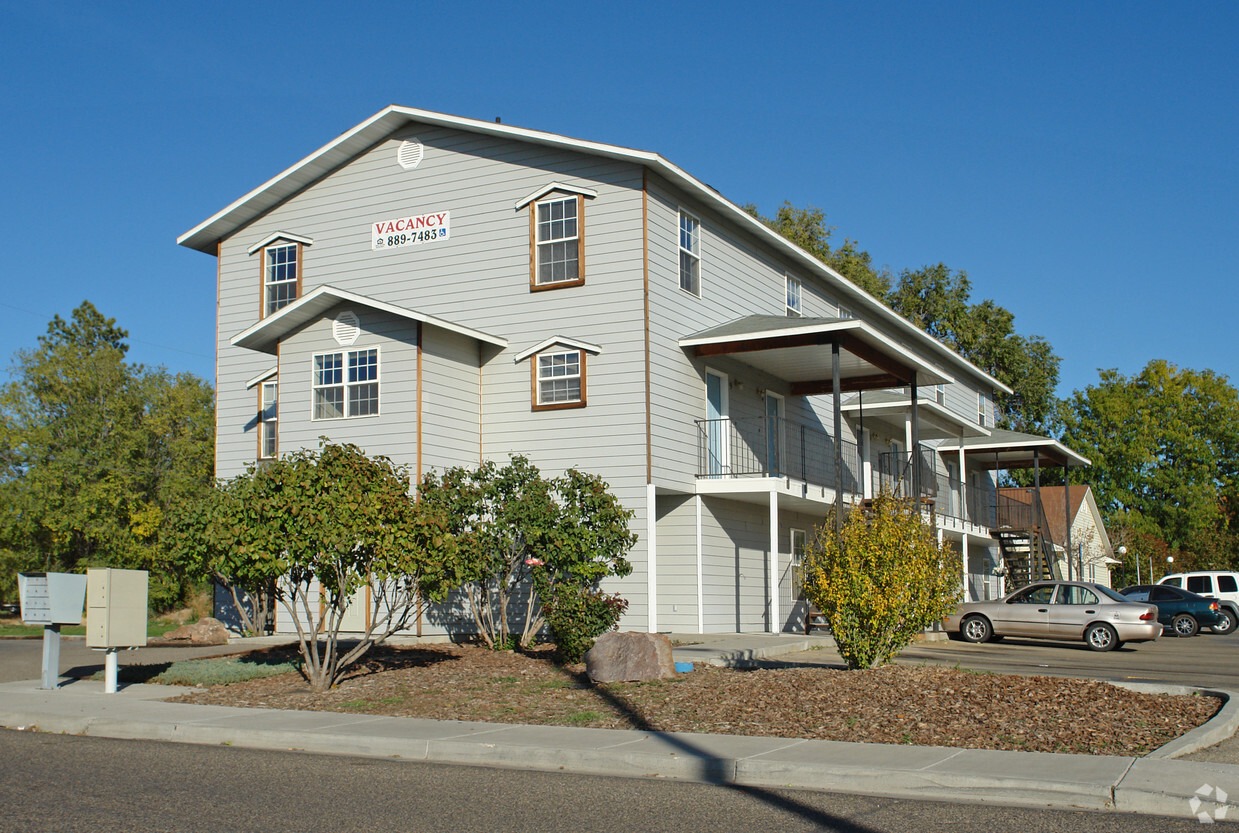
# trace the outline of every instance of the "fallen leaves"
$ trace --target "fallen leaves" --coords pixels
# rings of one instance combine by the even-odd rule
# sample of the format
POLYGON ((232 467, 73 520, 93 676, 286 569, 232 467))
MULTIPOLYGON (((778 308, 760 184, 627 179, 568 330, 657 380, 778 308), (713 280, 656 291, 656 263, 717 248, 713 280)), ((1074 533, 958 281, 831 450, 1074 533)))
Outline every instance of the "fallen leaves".
POLYGON ((666 681, 591 686, 579 666, 557 666, 549 649, 522 654, 461 645, 437 645, 412 648, 383 647, 372 654, 346 680, 329 692, 313 695, 299 675, 291 674, 213 688, 184 695, 182 701, 262 708, 326 710, 443 719, 810 738, 844 741, 1114 755, 1143 755, 1207 721, 1220 707, 1214 698, 1137 693, 1099 681, 987 674, 938 667, 893 665, 865 671, 848 671, 817 666, 738 670, 704 667, 666 681))

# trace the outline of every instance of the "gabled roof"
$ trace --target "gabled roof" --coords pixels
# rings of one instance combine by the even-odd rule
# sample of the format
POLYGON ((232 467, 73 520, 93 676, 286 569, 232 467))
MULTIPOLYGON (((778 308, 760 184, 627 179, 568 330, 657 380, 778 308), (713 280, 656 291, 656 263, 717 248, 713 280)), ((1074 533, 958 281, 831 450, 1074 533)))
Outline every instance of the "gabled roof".
POLYGON ((601 354, 602 350, 601 346, 560 335, 555 335, 544 340, 513 357, 514 363, 518 363, 532 355, 541 352, 552 345, 561 345, 582 350, 595 355, 601 354))
POLYGON ((863 320, 854 318, 791 318, 784 316, 750 315, 680 338, 678 345, 700 356, 731 355, 763 371, 793 383, 793 394, 808 392, 796 390, 796 383, 812 383, 830 377, 829 361, 823 359, 822 348, 837 342, 847 355, 841 359, 841 381, 845 383, 844 390, 856 390, 848 382, 881 388, 904 384, 915 377, 919 384, 949 383, 955 381, 939 368, 923 359, 919 353, 891 339, 863 320))
POLYGON ((281 203, 388 138, 395 131, 411 123, 431 125, 573 151, 642 165, 724 216, 797 264, 801 271, 828 280, 848 304, 888 323, 898 335, 951 365, 965 369, 1000 392, 1011 393, 1006 385, 954 352, 834 270, 659 154, 502 124, 395 105, 391 104, 178 237, 178 244, 214 255, 217 243, 281 203))
MULTIPOLYGON (((1065 544, 1067 524, 1065 518, 1065 504, 1062 486, 1041 486, 1041 502, 1052 541, 1060 545, 1065 544)), ((1088 485, 1070 485, 1067 498, 1070 504, 1069 512, 1072 527, 1083 508, 1087 506, 1094 519, 1100 540, 1098 542, 1107 553, 1111 548, 1104 523, 1088 485)), ((1024 503, 1031 503, 1029 489, 1021 487, 1004 487, 997 490, 1000 496, 1024 503)))
POLYGON ((959 440, 947 440, 938 446, 937 450, 942 453, 961 450, 972 458, 971 466, 995 469, 1022 468, 1032 467, 1034 459, 1040 459, 1047 465, 1090 466, 1092 461, 1052 438, 995 428, 989 437, 976 437, 959 440))
POLYGON ((365 296, 328 286, 320 286, 299 299, 253 325, 231 339, 232 345, 274 354, 280 340, 295 330, 319 318, 338 303, 346 302, 368 307, 400 317, 452 331, 501 348, 506 348, 507 340, 426 314, 400 307, 365 296))

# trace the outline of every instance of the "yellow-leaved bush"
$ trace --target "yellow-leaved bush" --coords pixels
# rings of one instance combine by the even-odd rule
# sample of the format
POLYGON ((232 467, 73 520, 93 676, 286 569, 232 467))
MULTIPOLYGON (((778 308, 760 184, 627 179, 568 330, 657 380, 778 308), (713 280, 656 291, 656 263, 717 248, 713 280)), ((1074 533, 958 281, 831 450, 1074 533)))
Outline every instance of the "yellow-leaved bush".
POLYGON ((827 617, 840 654, 851 668, 867 668, 886 663, 919 633, 954 610, 962 591, 959 559, 950 546, 940 546, 933 528, 913 502, 883 491, 868 507, 851 509, 839 537, 823 527, 806 549, 802 574, 805 597, 827 617))

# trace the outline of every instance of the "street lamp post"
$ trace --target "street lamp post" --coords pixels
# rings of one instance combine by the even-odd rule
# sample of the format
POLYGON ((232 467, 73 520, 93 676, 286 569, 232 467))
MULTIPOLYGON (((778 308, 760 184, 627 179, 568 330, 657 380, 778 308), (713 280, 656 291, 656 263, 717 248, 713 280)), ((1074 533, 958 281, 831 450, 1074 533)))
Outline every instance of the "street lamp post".
MULTIPOLYGON (((1128 551, 1127 546, 1120 546, 1117 551, 1119 555, 1123 558, 1124 564, 1126 568, 1125 557, 1128 551)), ((1137 556, 1133 558, 1137 574, 1137 586, 1141 583, 1140 578, 1139 561, 1137 556)))

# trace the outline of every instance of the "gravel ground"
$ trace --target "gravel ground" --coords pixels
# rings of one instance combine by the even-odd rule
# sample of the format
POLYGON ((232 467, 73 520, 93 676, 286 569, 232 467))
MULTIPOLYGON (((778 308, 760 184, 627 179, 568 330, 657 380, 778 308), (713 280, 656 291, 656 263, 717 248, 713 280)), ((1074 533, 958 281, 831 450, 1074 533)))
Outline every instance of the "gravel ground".
POLYGON ((277 709, 302 709, 443 719, 808 738, 848 741, 1112 755, 1144 755, 1205 722, 1219 709, 1218 701, 1205 697, 1141 694, 1098 681, 989 674, 929 666, 888 666, 863 672, 817 667, 740 670, 705 667, 663 681, 592 686, 580 666, 557 666, 549 648, 520 653, 492 651, 478 646, 437 645, 404 648, 383 647, 373 652, 334 690, 316 695, 297 673, 202 689, 178 699, 188 702, 277 709))

